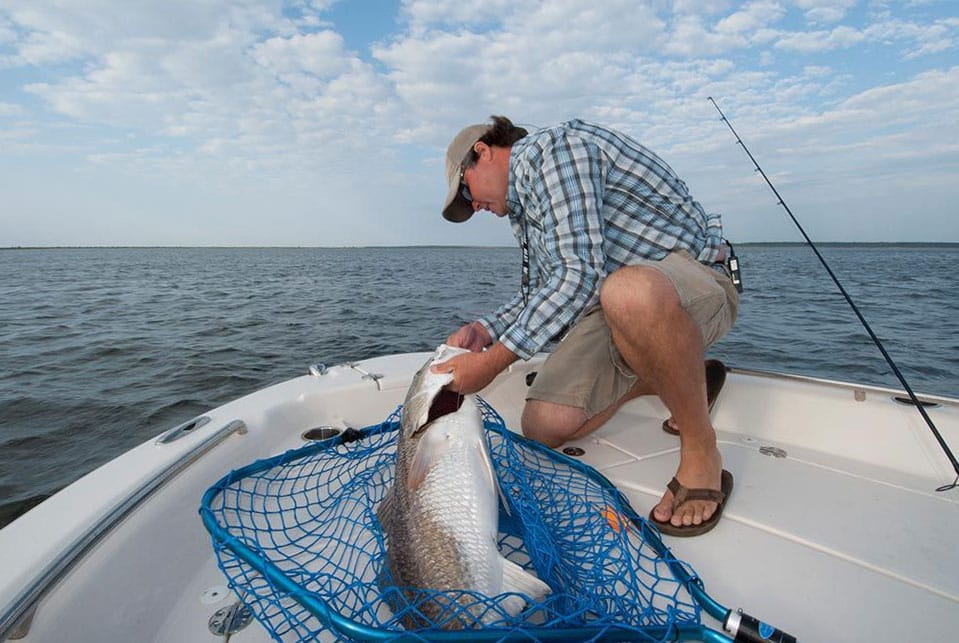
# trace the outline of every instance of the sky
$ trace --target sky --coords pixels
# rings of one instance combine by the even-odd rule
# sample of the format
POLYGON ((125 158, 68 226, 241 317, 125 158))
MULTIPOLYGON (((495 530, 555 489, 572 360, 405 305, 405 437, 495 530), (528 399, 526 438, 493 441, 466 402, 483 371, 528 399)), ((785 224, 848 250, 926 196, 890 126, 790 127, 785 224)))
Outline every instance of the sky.
POLYGON ((798 241, 801 237, 707 98, 713 96, 814 241, 959 241, 959 0, 602 0, 481 0, 0 0, 0 246, 264 246, 515 245, 507 223, 486 212, 461 225, 442 220, 444 149, 459 129, 501 113, 532 130, 576 117, 620 129, 654 150, 672 166, 707 212, 722 212, 726 236, 735 242, 798 241))

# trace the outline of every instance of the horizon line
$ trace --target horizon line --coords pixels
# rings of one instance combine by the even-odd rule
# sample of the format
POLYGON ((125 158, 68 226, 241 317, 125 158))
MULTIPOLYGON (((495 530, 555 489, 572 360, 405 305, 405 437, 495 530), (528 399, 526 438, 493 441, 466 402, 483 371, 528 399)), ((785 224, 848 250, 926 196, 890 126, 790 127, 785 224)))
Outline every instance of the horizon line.
MULTIPOLYGON (((0 250, 42 250, 65 249, 323 249, 327 250, 342 249, 388 249, 411 248, 493 248, 518 249, 518 246, 491 244, 472 245, 460 244, 382 244, 369 245, 355 244, 333 246, 311 245, 149 245, 116 244, 118 245, 22 245, 0 246, 0 250)), ((855 245, 882 246, 952 246, 959 245, 959 241, 816 241, 816 245, 827 246, 855 245)), ((736 247, 749 246, 805 246, 810 244, 804 241, 743 241, 735 243, 736 247)))

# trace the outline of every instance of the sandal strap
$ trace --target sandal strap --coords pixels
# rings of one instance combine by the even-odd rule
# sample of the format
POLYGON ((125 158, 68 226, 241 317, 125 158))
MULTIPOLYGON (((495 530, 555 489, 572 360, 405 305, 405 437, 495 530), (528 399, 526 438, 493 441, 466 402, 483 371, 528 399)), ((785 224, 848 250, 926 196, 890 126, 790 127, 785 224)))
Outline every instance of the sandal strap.
POLYGON ((720 504, 724 501, 726 495, 722 491, 710 489, 696 488, 691 489, 684 486, 674 477, 668 483, 667 487, 673 494, 673 499, 672 510, 675 511, 684 504, 689 501, 708 501, 720 504))

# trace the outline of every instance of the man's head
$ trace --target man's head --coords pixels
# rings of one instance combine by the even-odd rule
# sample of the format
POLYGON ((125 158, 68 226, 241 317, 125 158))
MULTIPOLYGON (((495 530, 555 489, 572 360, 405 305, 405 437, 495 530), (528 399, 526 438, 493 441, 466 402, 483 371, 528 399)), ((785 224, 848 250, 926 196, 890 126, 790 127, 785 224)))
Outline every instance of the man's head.
POLYGON ((493 115, 491 124, 472 125, 465 128, 455 137, 447 149, 446 162, 446 173, 449 189, 443 210, 443 217, 454 222, 462 222, 470 218, 475 210, 486 209, 500 215, 507 214, 506 197, 508 186, 509 155, 512 144, 527 135, 527 130, 516 126, 507 118, 493 115))

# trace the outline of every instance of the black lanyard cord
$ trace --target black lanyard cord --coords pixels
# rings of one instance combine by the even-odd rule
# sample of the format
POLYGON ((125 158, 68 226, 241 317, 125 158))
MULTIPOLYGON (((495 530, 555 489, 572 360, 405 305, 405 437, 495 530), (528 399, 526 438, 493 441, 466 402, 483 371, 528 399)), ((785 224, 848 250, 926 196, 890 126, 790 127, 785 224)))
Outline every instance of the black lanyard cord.
POLYGON ((520 216, 520 223, 522 230, 521 250, 522 256, 522 265, 521 288, 524 306, 528 306, 529 301, 530 269, 529 242, 527 228, 527 224, 525 214, 520 216))

